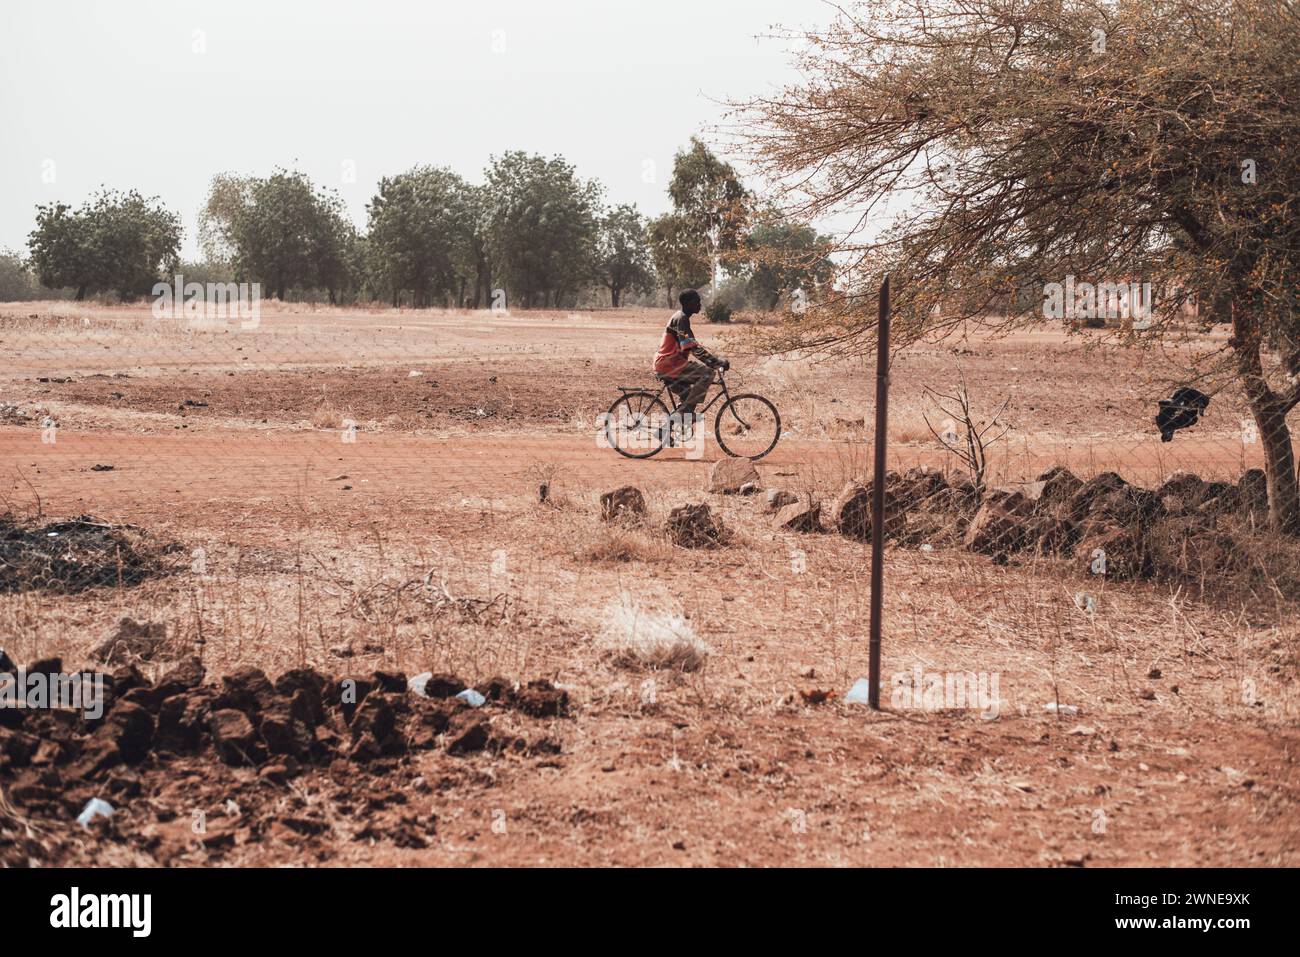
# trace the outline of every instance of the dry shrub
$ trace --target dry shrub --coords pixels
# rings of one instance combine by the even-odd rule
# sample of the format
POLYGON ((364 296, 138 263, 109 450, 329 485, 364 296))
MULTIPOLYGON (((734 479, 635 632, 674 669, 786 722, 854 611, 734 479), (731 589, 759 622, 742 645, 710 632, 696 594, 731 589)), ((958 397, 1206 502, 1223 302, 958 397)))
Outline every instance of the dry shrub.
POLYGON ((0 592, 22 592, 36 589, 72 593, 99 586, 133 585, 165 571, 162 556, 165 550, 134 528, 101 523, 89 516, 44 524, 24 523, 7 514, 0 517, 0 592))
POLYGON ((691 623, 676 609, 655 610, 644 607, 627 592, 623 592, 605 611, 600 641, 616 666, 633 670, 670 670, 694 673, 702 668, 713 650, 697 636, 691 623))
POLYGON ((563 486, 563 479, 560 463, 553 461, 542 461, 538 460, 529 464, 522 474, 525 481, 535 494, 537 504, 554 509, 565 510, 572 508, 574 503, 563 486))
POLYGON ((318 429, 343 429, 343 420, 348 417, 348 414, 341 412, 330 402, 326 400, 321 402, 313 411, 310 418, 311 425, 318 429))
POLYGON ((581 533, 576 536, 575 557, 583 561, 598 563, 643 562, 663 562, 672 560, 670 549, 662 539, 653 537, 642 527, 627 521, 584 525, 581 533))
POLYGON ((1246 596, 1259 600, 1280 599, 1289 603, 1300 599, 1300 540, 1252 526, 1246 521, 1221 519, 1211 528, 1172 522, 1157 523, 1145 541, 1156 578, 1191 584, 1205 597, 1228 598, 1237 603, 1246 596))

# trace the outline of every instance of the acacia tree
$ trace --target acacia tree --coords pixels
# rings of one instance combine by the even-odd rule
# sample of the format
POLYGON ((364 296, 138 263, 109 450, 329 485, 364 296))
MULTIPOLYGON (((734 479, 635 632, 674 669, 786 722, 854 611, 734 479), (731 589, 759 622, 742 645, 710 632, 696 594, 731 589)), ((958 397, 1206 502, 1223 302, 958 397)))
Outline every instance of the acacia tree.
POLYGON ((747 105, 748 142, 756 161, 803 214, 851 209, 863 219, 893 203, 905 206, 891 229, 876 234, 856 229, 843 243, 856 284, 785 333, 785 342, 856 354, 871 349, 874 310, 860 293, 887 271, 893 278, 896 338, 904 342, 995 317, 1002 329, 1041 320, 1044 289, 1071 276, 1091 282, 1142 280, 1160 295, 1149 318, 1130 334, 1149 343, 1177 335, 1182 303, 1193 296, 1233 333, 1204 375, 1229 375, 1244 391, 1263 442, 1272 526, 1300 535, 1300 492, 1286 416, 1300 401, 1300 313, 1296 312, 1300 179, 1300 20, 1293 5, 1277 0, 981 0, 937 4, 913 1, 852 7, 829 28, 809 36, 798 84, 747 105))
POLYGON ((596 268, 599 279, 610 291, 612 307, 620 307, 623 292, 634 290, 649 290, 654 281, 647 238, 647 223, 634 205, 622 204, 609 211, 600 221, 596 268))

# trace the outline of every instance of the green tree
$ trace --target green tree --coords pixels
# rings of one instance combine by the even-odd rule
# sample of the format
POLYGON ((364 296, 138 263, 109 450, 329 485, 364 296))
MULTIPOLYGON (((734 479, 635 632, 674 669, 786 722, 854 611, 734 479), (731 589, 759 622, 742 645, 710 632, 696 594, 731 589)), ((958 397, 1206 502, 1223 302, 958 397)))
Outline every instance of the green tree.
MULTIPOLYGON (((1226 349, 1208 355, 1195 375, 1236 381, 1251 408, 1263 447, 1272 526, 1300 536, 1300 488, 1287 416, 1300 402, 1300 162, 1300 17, 1290 5, 1262 0, 970 0, 953 8, 872 4, 853 8, 811 39, 801 84, 750 106, 753 153, 771 177, 800 192, 805 213, 886 208, 890 200, 906 200, 893 229, 848 241, 864 285, 891 274, 898 341, 905 342, 977 322, 1008 328, 1042 321, 1043 300, 1017 296, 1025 287, 1047 293, 1073 277, 1088 285, 1143 280, 1159 297, 1133 339, 1153 345, 1180 334, 1181 306, 1193 296, 1232 326, 1226 349)), ((858 287, 796 328, 788 344, 869 352, 874 340, 874 306, 863 310, 858 287)))
POLYGON ((10 250, 0 251, 0 301, 26 301, 41 298, 40 285, 24 260, 19 254, 10 250))
POLYGON ((745 239, 743 258, 749 269, 748 296, 774 310, 782 297, 800 293, 804 302, 818 294, 831 280, 834 274, 834 264, 830 258, 834 240, 819 234, 812 227, 788 220, 775 211, 770 212, 751 228, 745 239))
POLYGON ((710 278, 712 291, 716 293, 718 274, 722 258, 739 248, 748 217, 751 198, 733 167, 717 158, 700 139, 693 137, 690 148, 676 155, 668 191, 678 214, 689 227, 687 235, 693 235, 702 246, 711 265, 710 278))
POLYGON ((51 288, 70 287, 76 289, 76 299, 81 301, 102 272, 95 263, 95 252, 90 245, 91 233, 85 209, 78 211, 63 203, 37 206, 36 225, 28 240, 31 267, 42 285, 51 288))
POLYGON ((695 288, 710 280, 710 262, 707 251, 699 242, 699 234, 693 230, 690 223, 680 214, 668 213, 654 219, 648 226, 648 239, 653 265, 660 285, 665 289, 668 307, 673 306, 673 289, 695 288))
POLYGON ((358 290, 364 281, 364 255, 361 249, 361 237, 355 226, 347 217, 340 201, 323 204, 314 247, 315 270, 317 284, 326 290, 330 304, 338 304, 341 295, 358 290))
POLYGON ((182 231, 179 216, 163 207, 156 198, 146 199, 133 190, 125 193, 102 190, 77 210, 61 203, 37 206, 36 225, 28 240, 32 268, 42 284, 51 288, 74 287, 78 301, 91 292, 113 291, 124 299, 148 293, 162 274, 170 272, 178 262, 182 231))
POLYGON ((342 202, 335 193, 317 189, 305 175, 296 171, 277 170, 269 178, 241 181, 236 177, 230 195, 221 195, 215 220, 223 223, 222 216, 229 215, 229 226, 221 228, 232 251, 235 271, 242 281, 258 281, 275 297, 283 301, 289 289, 326 288, 334 302, 338 290, 348 281, 341 265, 349 260, 346 248, 355 232, 347 221, 342 202))
POLYGON ((547 158, 516 151, 492 159, 486 174, 488 245, 494 271, 498 272, 510 291, 510 298, 527 308, 536 305, 557 305, 593 279, 601 192, 597 182, 579 180, 574 168, 560 157, 547 158))
POLYGON ((602 284, 610 290, 612 307, 619 308, 624 291, 649 290, 654 283, 646 221, 633 204, 624 204, 611 209, 600 221, 597 261, 597 274, 602 284))
POLYGON ((233 262, 235 254, 233 229, 236 218, 249 203, 251 188, 255 180, 251 177, 222 172, 214 176, 210 182, 207 199, 198 216, 198 242, 205 261, 213 264, 233 262))
POLYGON ((460 307, 477 309, 492 301, 492 267, 489 239, 492 212, 486 186, 466 184, 462 197, 462 232, 453 252, 452 263, 458 282, 460 307), (471 294, 468 287, 471 280, 473 284, 471 294))
POLYGON ((475 199, 472 188, 459 176, 448 169, 425 166, 380 181, 378 192, 369 205, 369 245, 372 263, 378 269, 395 302, 408 290, 416 307, 431 306, 436 298, 464 303, 466 287, 475 252, 473 242, 476 223, 475 199))

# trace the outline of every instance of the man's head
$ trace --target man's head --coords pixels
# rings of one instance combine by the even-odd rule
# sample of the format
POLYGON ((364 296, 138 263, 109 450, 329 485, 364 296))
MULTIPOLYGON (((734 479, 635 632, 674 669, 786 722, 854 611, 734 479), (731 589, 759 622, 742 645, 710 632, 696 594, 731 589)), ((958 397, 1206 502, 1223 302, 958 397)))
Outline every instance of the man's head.
POLYGON ((682 292, 679 297, 679 302, 685 316, 689 317, 700 312, 702 305, 699 293, 695 289, 690 289, 682 292))

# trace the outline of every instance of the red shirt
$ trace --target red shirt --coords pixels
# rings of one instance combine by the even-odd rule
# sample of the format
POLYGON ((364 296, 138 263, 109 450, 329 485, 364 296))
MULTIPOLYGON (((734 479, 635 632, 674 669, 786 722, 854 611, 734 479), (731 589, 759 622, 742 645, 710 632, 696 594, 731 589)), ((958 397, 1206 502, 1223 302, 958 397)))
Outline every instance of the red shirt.
POLYGON ((666 376, 676 376, 684 370, 690 361, 690 351, 699 345, 689 333, 689 324, 680 322, 685 318, 679 310, 672 318, 664 333, 653 367, 655 373, 666 376))

